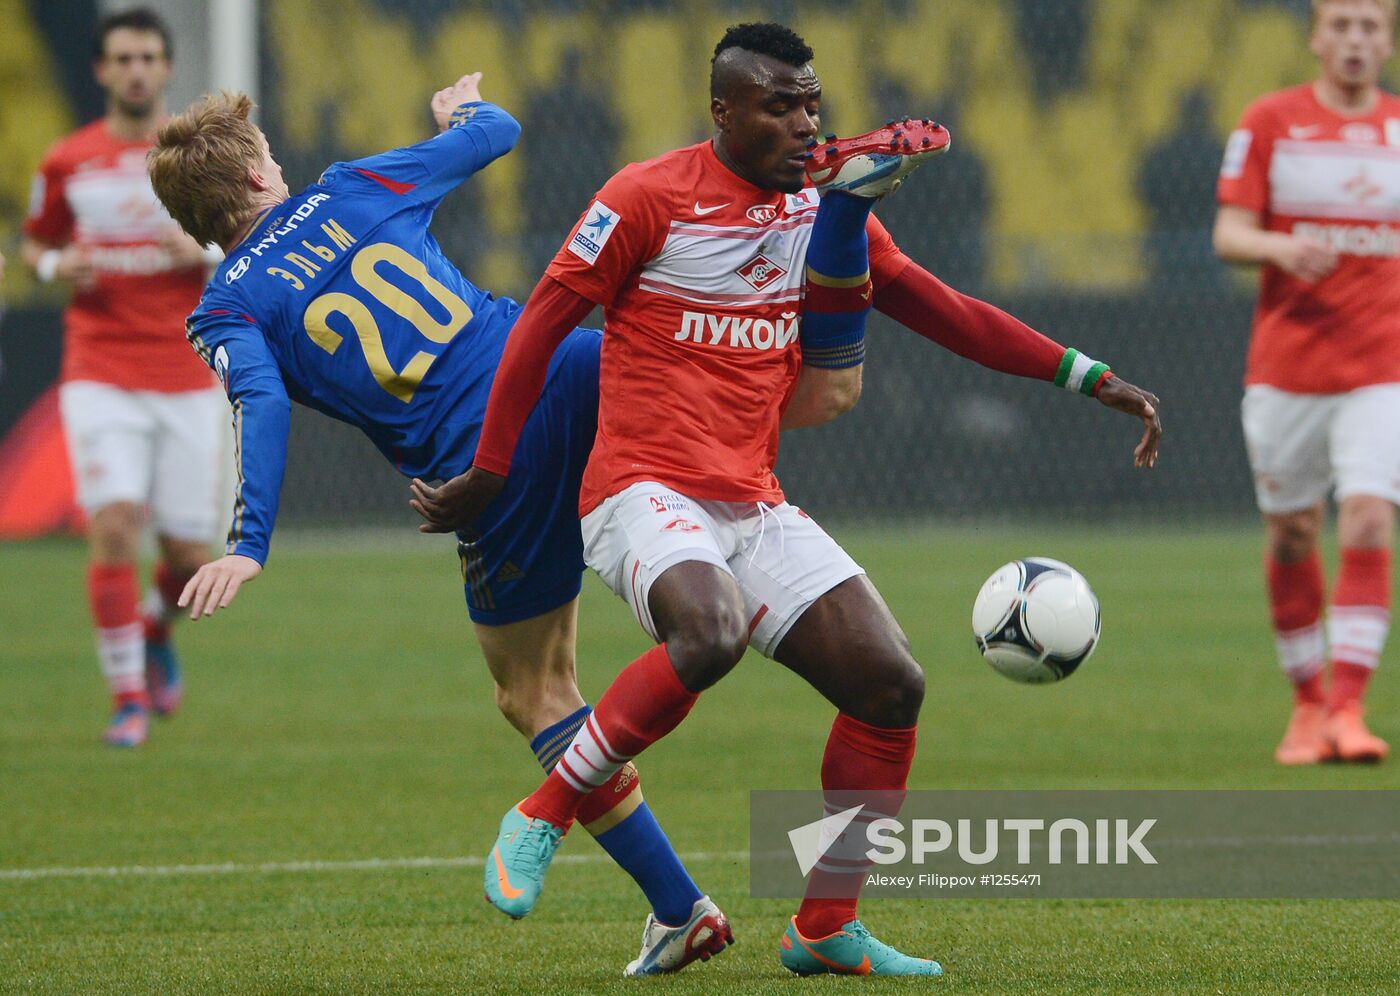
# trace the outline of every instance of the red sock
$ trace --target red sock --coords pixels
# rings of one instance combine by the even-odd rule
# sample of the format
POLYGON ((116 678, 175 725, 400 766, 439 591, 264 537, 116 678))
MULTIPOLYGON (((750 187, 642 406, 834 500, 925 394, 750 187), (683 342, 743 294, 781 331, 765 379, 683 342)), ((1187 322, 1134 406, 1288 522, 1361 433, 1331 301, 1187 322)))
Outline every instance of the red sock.
POLYGON ((1328 701, 1329 709, 1335 711, 1349 702, 1359 702, 1364 699, 1366 688, 1375 669, 1366 666, 1339 660, 1333 663, 1331 671, 1331 687, 1328 701))
POLYGON ((111 629, 125 626, 138 621, 138 588, 136 567, 131 564, 113 564, 93 563, 88 566, 87 583, 89 602, 94 624, 100 629, 111 629))
POLYGON ((1332 660, 1332 688, 1329 697, 1329 708, 1336 709, 1348 702, 1360 701, 1364 696, 1367 684, 1378 663, 1388 631, 1391 576, 1391 552, 1389 548, 1349 548, 1342 548, 1337 583, 1329 616, 1329 638, 1332 660))
POLYGON ((683 687, 669 658, 664 644, 647 652, 626 667, 604 693, 591 714, 542 785, 518 806, 524 814, 566 827, 573 821, 585 796, 611 779, 626 763, 652 743, 669 733, 685 718, 699 695, 683 687))
POLYGON ((88 597, 97 637, 99 664, 110 689, 120 706, 131 700, 145 704, 144 650, 138 604, 138 585, 136 567, 132 564, 113 564, 91 563, 87 572, 88 597))
POLYGON ((1266 555, 1266 577, 1271 615, 1281 666, 1295 688, 1295 702, 1321 704, 1324 700, 1323 674, 1325 667, 1325 642, 1321 622, 1325 593, 1325 582, 1319 554, 1316 550, 1300 561, 1284 562, 1266 555))
POLYGON ((837 286, 830 283, 831 278, 824 278, 809 268, 804 301, 804 310, 823 313, 845 313, 867 311, 871 305, 872 284, 867 271, 863 282, 854 286, 837 286))
POLYGON ((636 793, 640 786, 639 776, 635 767, 629 762, 621 767, 606 783, 588 793, 579 803, 576 815, 578 822, 588 828, 605 817, 609 817, 607 823, 591 831, 596 835, 619 823, 634 811, 640 803, 636 793))
MULTIPOLYGON (((846 831, 863 841, 866 825, 875 818, 895 816, 901 807, 916 746, 916 728, 884 729, 867 725, 845 714, 838 714, 830 733, 822 762, 822 786, 826 793, 841 793, 828 799, 828 810, 844 811, 859 802, 867 807, 846 831)), ((853 858, 844 862, 852 867, 841 871, 839 857, 834 868, 826 855, 809 878, 807 892, 797 913, 797 928, 804 936, 815 939, 834 933, 856 917, 860 887, 868 870, 867 863, 853 858)), ((839 848, 839 843, 828 850, 828 855, 839 848)), ((865 848, 856 846, 855 851, 862 854, 865 848)))

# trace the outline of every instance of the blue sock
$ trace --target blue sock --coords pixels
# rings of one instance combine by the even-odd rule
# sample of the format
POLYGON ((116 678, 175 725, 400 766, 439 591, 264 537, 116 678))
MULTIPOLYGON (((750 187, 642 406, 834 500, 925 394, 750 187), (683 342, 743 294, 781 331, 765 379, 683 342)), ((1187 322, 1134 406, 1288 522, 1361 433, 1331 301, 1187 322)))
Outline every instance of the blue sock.
POLYGON ((823 197, 814 222, 806 258, 806 284, 800 337, 805 366, 837 370, 864 362, 866 322, 873 292, 870 281, 866 224, 874 200, 832 191, 823 197))
POLYGON ((694 903, 702 898, 702 894, 684 867, 666 835, 644 800, 629 816, 616 826, 596 837, 597 842, 638 884, 651 904, 657 920, 669 926, 680 926, 689 919, 694 903))
MULTIPOLYGON (((701 898, 702 894, 684 867, 646 803, 642 803, 621 822, 595 838, 608 855, 636 881, 650 903, 657 920, 669 926, 678 926, 688 920, 694 903, 701 898)), ((592 710, 586 704, 574 713, 538 734, 531 742, 531 747, 547 772, 551 770, 592 710)))
POLYGON ((584 723, 592 710, 587 704, 573 713, 537 734, 530 742, 531 749, 547 773, 552 771, 557 761, 584 723))
POLYGON ((814 223, 806 258, 806 265, 821 275, 831 278, 852 278, 866 274, 868 270, 868 239, 866 231, 867 220, 875 201, 870 198, 864 198, 833 191, 822 198, 814 223))

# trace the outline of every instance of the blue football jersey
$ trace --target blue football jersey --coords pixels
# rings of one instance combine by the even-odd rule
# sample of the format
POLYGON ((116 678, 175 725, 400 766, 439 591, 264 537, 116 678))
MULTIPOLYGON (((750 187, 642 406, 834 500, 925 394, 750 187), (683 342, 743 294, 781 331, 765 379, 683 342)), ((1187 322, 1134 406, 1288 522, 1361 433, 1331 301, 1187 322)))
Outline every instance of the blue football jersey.
POLYGON ((299 402, 361 429, 402 473, 428 479, 453 477, 470 466, 491 381, 520 306, 474 286, 446 258, 427 228, 440 199, 472 174, 511 150, 521 129, 504 110, 484 102, 459 107, 451 128, 424 142, 357 161, 333 164, 317 182, 260 217, 246 239, 229 251, 187 323, 187 338, 223 382, 233 407, 239 466, 235 511, 227 551, 265 562, 285 467, 291 400, 299 402))

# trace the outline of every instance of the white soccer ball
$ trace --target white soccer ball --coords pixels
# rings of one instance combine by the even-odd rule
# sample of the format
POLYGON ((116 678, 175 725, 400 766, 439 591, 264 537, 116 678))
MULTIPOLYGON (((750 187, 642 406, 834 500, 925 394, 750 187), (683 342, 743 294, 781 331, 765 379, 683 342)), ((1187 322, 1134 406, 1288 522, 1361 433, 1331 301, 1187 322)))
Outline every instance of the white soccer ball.
POLYGON ((1098 600, 1082 575, 1064 562, 1038 557, 1019 560, 1003 565, 988 578, 976 597, 972 614, 973 631, 979 648, 991 667, 1007 677, 1022 683, 1046 683, 1058 681, 1073 673, 1093 652, 1100 636, 1100 612, 1098 600))

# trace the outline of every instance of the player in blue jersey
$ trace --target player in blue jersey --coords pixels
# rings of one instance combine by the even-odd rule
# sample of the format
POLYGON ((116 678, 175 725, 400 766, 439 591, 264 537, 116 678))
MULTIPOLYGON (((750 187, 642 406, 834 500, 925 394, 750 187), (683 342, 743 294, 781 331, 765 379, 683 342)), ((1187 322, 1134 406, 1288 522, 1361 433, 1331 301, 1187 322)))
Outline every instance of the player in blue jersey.
MULTIPOLYGON (((286 460, 291 400, 360 428, 398 469, 413 477, 450 479, 470 467, 493 374, 520 305, 473 286, 446 258, 427 229, 438 204, 451 190, 514 146, 520 127, 507 112, 481 100, 476 73, 435 95, 431 104, 442 133, 415 146, 329 167, 316 183, 292 196, 244 97, 207 97, 163 127, 149 162, 154 188, 174 218, 195 238, 228 253, 187 324, 188 340, 215 370, 230 396, 240 446, 237 500, 226 555, 195 574, 181 600, 197 619, 229 605, 241 585, 258 576, 267 557, 286 460)), ((500 709, 549 769, 589 714, 574 681, 574 637, 583 563, 577 511, 579 481, 595 434, 600 333, 577 328, 551 364, 544 400, 527 428, 516 458, 526 467, 471 536, 459 542, 469 611, 496 685, 500 709)), ((652 931, 630 973, 673 971, 723 949, 733 936, 723 913, 696 888, 644 801, 631 766, 597 792, 583 825, 642 888, 653 908, 651 923, 676 927, 652 931)))

